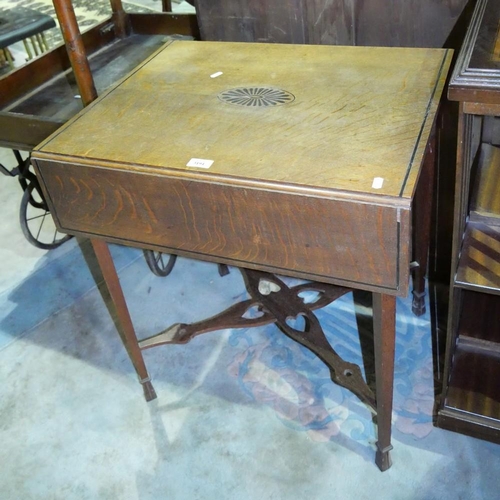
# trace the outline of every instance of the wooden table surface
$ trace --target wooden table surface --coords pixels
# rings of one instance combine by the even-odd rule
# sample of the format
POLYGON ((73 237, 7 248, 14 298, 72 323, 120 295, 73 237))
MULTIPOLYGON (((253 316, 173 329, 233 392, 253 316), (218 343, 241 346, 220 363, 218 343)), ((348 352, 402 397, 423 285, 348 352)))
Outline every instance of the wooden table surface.
POLYGON ((446 74, 443 70, 450 54, 443 50, 279 45, 176 41, 167 46, 84 113, 39 148, 39 152, 77 157, 81 159, 113 162, 112 168, 120 168, 124 165, 145 165, 173 175, 187 174, 190 169, 186 165, 191 158, 205 158, 215 161, 207 173, 219 176, 316 189, 353 191, 368 195, 411 198, 420 164, 446 74), (240 87, 270 87, 290 92, 295 97, 292 103, 276 106, 240 106, 223 103, 216 97, 225 90, 240 87), (377 190, 371 187, 375 176, 384 178, 383 187, 377 190), (215 79, 209 76, 220 71, 224 73, 215 79))

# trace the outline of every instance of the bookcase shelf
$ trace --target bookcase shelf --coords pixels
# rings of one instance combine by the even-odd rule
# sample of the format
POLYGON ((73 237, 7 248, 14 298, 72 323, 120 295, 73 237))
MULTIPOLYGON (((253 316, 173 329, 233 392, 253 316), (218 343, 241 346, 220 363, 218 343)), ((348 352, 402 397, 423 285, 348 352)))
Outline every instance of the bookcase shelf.
POLYGON ((455 285, 461 288, 486 292, 500 295, 500 225, 496 226, 477 221, 475 222, 469 221, 466 226, 462 247, 455 280, 455 285))
POLYGON ((450 427, 461 432, 494 441, 500 442, 500 365, 500 297, 481 292, 463 291, 461 313, 453 355, 453 364, 446 390, 443 396, 443 402, 439 418, 443 427, 450 427))

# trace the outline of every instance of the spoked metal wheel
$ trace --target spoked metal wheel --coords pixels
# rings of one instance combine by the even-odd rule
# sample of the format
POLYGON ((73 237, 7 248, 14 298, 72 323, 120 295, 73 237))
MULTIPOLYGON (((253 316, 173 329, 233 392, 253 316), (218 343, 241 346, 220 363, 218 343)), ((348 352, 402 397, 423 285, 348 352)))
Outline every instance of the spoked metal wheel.
POLYGON ((20 224, 24 235, 29 242, 37 248, 50 250, 57 247, 69 239, 71 236, 60 233, 56 227, 37 181, 36 180, 28 183, 22 198, 20 210, 20 224))
POLYGON ((165 277, 170 274, 174 266, 177 256, 175 255, 170 255, 150 250, 143 250, 144 256, 147 263, 151 271, 156 275, 161 277, 165 277))

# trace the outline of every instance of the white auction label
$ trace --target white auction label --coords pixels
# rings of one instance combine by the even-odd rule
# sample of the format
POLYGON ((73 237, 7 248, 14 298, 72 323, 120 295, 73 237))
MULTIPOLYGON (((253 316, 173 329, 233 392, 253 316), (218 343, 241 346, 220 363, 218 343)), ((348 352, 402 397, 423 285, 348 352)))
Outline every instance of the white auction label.
POLYGON ((207 168, 207 169, 211 167, 211 166, 214 162, 214 160, 203 159, 195 158, 191 158, 187 164, 185 165, 188 167, 207 168))
POLYGON ((377 189, 383 188, 382 187, 384 182, 384 178, 378 177, 376 177, 373 179, 372 188, 377 189))

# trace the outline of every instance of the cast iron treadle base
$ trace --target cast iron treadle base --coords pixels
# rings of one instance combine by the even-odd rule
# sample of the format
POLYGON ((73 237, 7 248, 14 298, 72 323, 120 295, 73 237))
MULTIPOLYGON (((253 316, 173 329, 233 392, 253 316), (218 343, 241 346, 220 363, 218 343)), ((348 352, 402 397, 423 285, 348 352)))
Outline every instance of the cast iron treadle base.
POLYGON ((311 311, 324 307, 352 289, 312 282, 290 287, 273 274, 247 269, 240 269, 246 282, 247 288, 252 298, 234 305, 217 315, 206 320, 190 324, 175 324, 156 335, 139 342, 140 349, 144 349, 159 345, 171 343, 175 344, 186 343, 196 336, 207 332, 231 328, 247 328, 265 325, 273 322, 289 337, 312 351, 329 367, 332 380, 351 391, 376 413, 375 396, 362 377, 360 366, 344 361, 331 346, 326 338, 317 318, 311 311), (298 295, 306 291, 317 292, 316 300, 307 303, 298 295), (259 317, 248 318, 243 316, 253 307, 259 313, 259 317))

